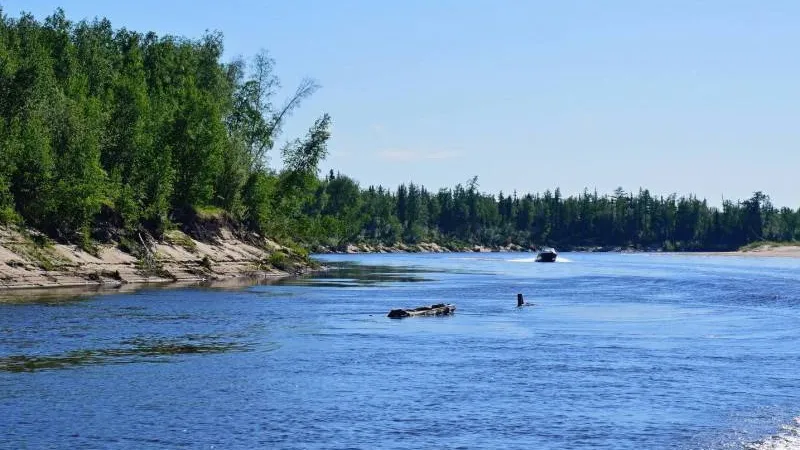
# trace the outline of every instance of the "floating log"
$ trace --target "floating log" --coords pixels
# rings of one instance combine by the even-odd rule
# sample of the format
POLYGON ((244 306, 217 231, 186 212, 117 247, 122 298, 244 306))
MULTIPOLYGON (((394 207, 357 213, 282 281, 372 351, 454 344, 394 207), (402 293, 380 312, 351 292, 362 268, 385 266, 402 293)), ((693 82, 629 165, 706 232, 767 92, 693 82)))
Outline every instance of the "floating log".
POLYGON ((386 317, 393 318, 400 318, 420 316, 430 316, 449 315, 454 314, 456 308, 455 305, 449 304, 436 304, 428 306, 424 306, 412 309, 392 309, 386 317))

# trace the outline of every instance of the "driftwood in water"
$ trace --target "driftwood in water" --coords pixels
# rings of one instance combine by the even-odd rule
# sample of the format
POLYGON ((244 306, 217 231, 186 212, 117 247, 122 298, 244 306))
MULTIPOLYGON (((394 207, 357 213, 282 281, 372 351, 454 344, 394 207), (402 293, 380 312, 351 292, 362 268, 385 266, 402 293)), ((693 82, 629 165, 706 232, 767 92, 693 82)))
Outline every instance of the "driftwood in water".
POLYGON ((419 316, 430 316, 449 315, 454 313, 456 308, 455 305, 449 304, 435 304, 433 305, 420 307, 412 309, 392 309, 386 317, 393 318, 399 318, 419 316))

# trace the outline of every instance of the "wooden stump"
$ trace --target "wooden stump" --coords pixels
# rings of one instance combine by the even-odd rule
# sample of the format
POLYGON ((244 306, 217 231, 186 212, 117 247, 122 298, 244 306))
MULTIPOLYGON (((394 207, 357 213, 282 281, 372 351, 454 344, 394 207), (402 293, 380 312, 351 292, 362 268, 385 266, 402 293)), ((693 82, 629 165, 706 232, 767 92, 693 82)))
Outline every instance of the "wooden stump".
POLYGON ((424 306, 412 309, 393 309, 388 313, 387 317, 392 318, 400 318, 422 316, 432 316, 449 315, 454 314, 456 308, 455 305, 449 304, 435 304, 428 306, 424 306))

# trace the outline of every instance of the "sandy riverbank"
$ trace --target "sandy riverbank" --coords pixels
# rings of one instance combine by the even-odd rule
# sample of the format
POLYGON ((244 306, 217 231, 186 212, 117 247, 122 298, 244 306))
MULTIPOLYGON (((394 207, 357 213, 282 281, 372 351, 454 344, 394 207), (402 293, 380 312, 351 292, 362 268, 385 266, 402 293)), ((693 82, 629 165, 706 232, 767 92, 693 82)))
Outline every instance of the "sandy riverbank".
POLYGON ((337 253, 342 254, 377 253, 440 253, 463 252, 489 253, 492 252, 528 252, 533 250, 514 244, 502 246, 460 245, 440 245, 436 243, 421 242, 423 243, 411 244, 398 243, 389 246, 381 244, 372 245, 363 243, 357 244, 349 244, 339 247, 334 248, 328 247, 321 247, 314 249, 314 253, 325 254, 337 253))
POLYGON ((728 252, 698 252, 697 255, 720 256, 754 257, 779 257, 800 258, 800 246, 786 245, 764 245, 752 249, 728 252))
POLYGON ((139 258, 113 244, 98 244, 92 254, 73 245, 60 244, 33 239, 28 231, 4 227, 0 231, 0 289, 24 289, 105 286, 145 283, 165 283, 222 280, 241 277, 272 278, 284 277, 305 269, 297 266, 280 270, 267 263, 274 252, 290 254, 290 250, 266 239, 255 245, 235 237, 230 231, 223 229, 213 239, 197 240, 177 231, 170 232, 163 241, 148 241, 146 251, 147 258, 139 258))
MULTIPOLYGON (((530 252, 535 250, 513 244, 507 246, 491 247, 477 245, 473 246, 457 246, 451 247, 441 246, 434 243, 404 244, 399 243, 391 246, 359 244, 349 244, 340 248, 326 248, 316 249, 316 253, 344 253, 348 254, 369 253, 437 253, 460 252, 478 252, 482 253, 495 252, 530 252)), ((720 252, 687 252, 681 251, 671 252, 656 250, 637 250, 620 247, 603 247, 581 248, 570 250, 563 250, 562 253, 658 253, 666 255, 726 256, 751 257, 800 257, 800 246, 766 244, 761 246, 745 250, 720 252)))

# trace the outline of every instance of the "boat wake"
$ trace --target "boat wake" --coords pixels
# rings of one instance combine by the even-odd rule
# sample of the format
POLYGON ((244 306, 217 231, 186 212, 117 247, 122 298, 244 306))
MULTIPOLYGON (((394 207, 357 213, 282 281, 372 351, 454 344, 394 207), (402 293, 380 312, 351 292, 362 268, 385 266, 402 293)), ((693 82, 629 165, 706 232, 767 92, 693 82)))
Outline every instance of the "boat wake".
POLYGON ((745 450, 795 450, 800 449, 800 417, 795 417, 791 424, 786 424, 781 426, 781 431, 762 440, 751 443, 744 446, 745 450))
POLYGON ((531 257, 527 258, 518 258, 506 260, 508 262, 523 263, 534 262, 536 261, 536 257, 531 257))
MULTIPOLYGON (((505 260, 508 262, 519 263, 529 263, 536 262, 536 257, 529 257, 527 258, 519 258, 505 260)), ((563 257, 564 256, 560 256, 556 259, 555 263, 569 263, 573 262, 573 261, 563 257)))

